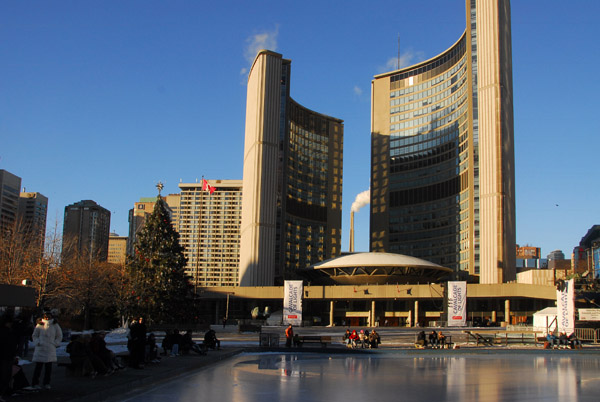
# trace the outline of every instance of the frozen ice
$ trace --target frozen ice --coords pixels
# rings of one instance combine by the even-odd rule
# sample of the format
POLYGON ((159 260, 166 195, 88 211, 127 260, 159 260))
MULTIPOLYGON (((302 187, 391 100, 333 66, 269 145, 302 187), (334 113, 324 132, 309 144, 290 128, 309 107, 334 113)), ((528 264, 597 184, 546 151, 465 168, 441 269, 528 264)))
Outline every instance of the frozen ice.
POLYGON ((281 401, 292 402, 337 401, 351 402, 386 401, 597 401, 600 394, 600 362, 596 355, 500 354, 447 354, 438 356, 409 351, 405 353, 382 353, 363 355, 331 355, 316 353, 246 353, 123 399, 129 401, 221 401, 252 402, 281 401))

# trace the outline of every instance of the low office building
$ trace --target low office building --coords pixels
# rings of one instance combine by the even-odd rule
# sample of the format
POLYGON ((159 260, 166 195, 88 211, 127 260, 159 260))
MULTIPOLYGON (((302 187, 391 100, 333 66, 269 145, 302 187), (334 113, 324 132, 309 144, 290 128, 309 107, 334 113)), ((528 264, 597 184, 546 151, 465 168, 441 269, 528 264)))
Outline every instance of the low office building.
MULTIPOLYGON (((443 325, 445 321, 445 284, 361 284, 357 285, 303 286, 303 321, 305 325, 366 326, 414 326, 443 325)), ((501 324, 517 324, 531 321, 534 313, 547 307, 556 305, 556 289, 553 285, 509 283, 511 284, 467 284, 467 324, 479 325, 487 322, 501 324)), ((199 296, 205 309, 205 315, 211 317, 214 323, 220 323, 222 317, 227 315, 230 319, 250 320, 252 308, 258 307, 261 312, 267 307, 273 312, 281 311, 283 307, 284 286, 272 286, 270 287, 206 287, 201 289, 199 296)))
POLYGON ((108 257, 107 262, 114 264, 124 265, 126 261, 127 252, 127 244, 128 236, 119 236, 115 233, 111 233, 109 238, 108 245, 108 257))

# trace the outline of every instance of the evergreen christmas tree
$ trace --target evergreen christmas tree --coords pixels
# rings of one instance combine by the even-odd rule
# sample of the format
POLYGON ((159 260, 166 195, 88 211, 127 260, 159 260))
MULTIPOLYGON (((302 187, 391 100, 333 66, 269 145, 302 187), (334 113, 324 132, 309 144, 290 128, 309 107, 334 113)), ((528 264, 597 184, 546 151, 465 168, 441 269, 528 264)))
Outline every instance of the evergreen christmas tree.
POLYGON ((180 322, 193 316, 193 309, 189 308, 192 301, 192 288, 189 277, 185 274, 186 259, 179 241, 179 235, 172 226, 169 214, 160 193, 162 186, 159 182, 159 194, 152 213, 146 219, 144 227, 136 236, 135 255, 128 259, 128 268, 130 279, 129 312, 134 316, 144 316, 151 321, 158 322, 180 322))

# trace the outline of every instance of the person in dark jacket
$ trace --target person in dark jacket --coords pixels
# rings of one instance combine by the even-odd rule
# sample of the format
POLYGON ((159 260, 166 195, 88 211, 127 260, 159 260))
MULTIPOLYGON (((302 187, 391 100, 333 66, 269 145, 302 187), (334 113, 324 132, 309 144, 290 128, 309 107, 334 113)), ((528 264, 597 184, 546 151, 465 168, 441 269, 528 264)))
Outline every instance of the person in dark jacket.
POLYGON ((17 349, 18 343, 17 336, 13 328, 13 318, 11 312, 6 312, 0 321, 0 400, 8 392, 10 382, 12 375, 12 367, 17 355, 17 349))
POLYGON ((15 331, 17 336, 18 342, 18 346, 17 353, 19 357, 24 357, 28 354, 29 348, 29 342, 33 333, 33 325, 31 319, 31 315, 24 312, 22 312, 19 316, 15 323, 15 331))
POLYGON ((204 345, 206 345, 206 347, 214 350, 215 348, 220 349, 220 340, 217 339, 216 332, 211 329, 205 333, 204 341, 204 345))
POLYGON ((420 331, 417 335, 415 343, 415 346, 420 346, 424 348, 427 346, 427 341, 426 336, 424 331, 420 331))
POLYGON ((66 348, 67 353, 69 353, 71 364, 71 368, 79 375, 95 377, 98 373, 92 362, 92 356, 93 354, 89 345, 89 335, 74 335, 66 348))
POLYGON ((378 348, 378 346, 381 342, 381 340, 379 334, 374 330, 373 329, 369 335, 369 342, 370 348, 378 348))
POLYGON ((194 342, 192 336, 192 330, 187 330, 185 334, 182 337, 181 350, 183 354, 187 354, 191 350, 201 355, 206 355, 206 346, 203 348, 194 342))
POLYGON ((142 316, 136 321, 134 321, 130 327, 129 340, 128 345, 131 345, 130 349, 130 363, 131 367, 140 369, 144 367, 143 363, 145 358, 146 336, 147 329, 142 316))

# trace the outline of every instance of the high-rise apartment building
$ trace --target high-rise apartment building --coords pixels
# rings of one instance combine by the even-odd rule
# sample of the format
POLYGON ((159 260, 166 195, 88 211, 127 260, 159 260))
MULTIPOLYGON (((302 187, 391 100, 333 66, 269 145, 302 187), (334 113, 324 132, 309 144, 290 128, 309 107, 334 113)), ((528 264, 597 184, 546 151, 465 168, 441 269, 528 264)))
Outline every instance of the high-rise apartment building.
POLYGON ((242 199, 242 180, 212 180, 206 182, 215 189, 214 193, 203 189, 202 183, 180 183, 180 203, 178 225, 178 230, 180 237, 180 244, 184 247, 187 260, 186 273, 190 275, 194 286, 237 286, 239 278, 240 234, 242 199))
POLYGON ((263 50, 257 54, 248 77, 243 178, 243 199, 240 258, 240 286, 257 286, 272 285, 277 281, 293 276, 295 270, 339 255, 341 250, 341 237, 343 121, 310 110, 295 102, 290 96, 291 61, 282 58, 281 54, 263 50))
MULTIPOLYGON (((134 208, 129 210, 129 215, 128 219, 129 223, 129 233, 127 243, 127 255, 133 255, 135 243, 137 239, 137 234, 144 224, 147 216, 153 212, 157 197, 142 197, 139 202, 134 202, 134 208)), ((162 197, 166 204, 167 208, 166 208, 170 215, 173 227, 177 230, 178 226, 179 206, 180 199, 180 194, 170 194, 162 197)))
POLYGON ((41 194, 36 192, 21 192, 19 198, 18 215, 20 223, 27 232, 31 241, 37 241, 39 245, 43 248, 45 237, 48 203, 48 198, 41 194))
POLYGON ((73 253, 87 254, 101 261, 106 261, 108 256, 108 244, 110 229, 110 212, 92 200, 82 200, 82 201, 66 206, 65 210, 63 227, 62 256, 63 260, 70 258, 73 253))
POLYGON ((120 265, 124 265, 126 261, 127 241, 128 238, 125 236, 119 236, 114 233, 109 234, 108 247, 108 253, 107 262, 120 265))
POLYGON ((3 169, 0 169, 0 229, 4 228, 8 228, 17 222, 18 209, 21 183, 21 178, 3 169))
POLYGON ((466 273, 479 277, 480 283, 501 283, 515 279, 515 212, 511 34, 510 4, 508 0, 467 0, 467 26, 463 35, 447 50, 433 58, 415 65, 376 76, 372 82, 372 136, 370 249, 414 256, 454 269, 457 278, 466 273))

